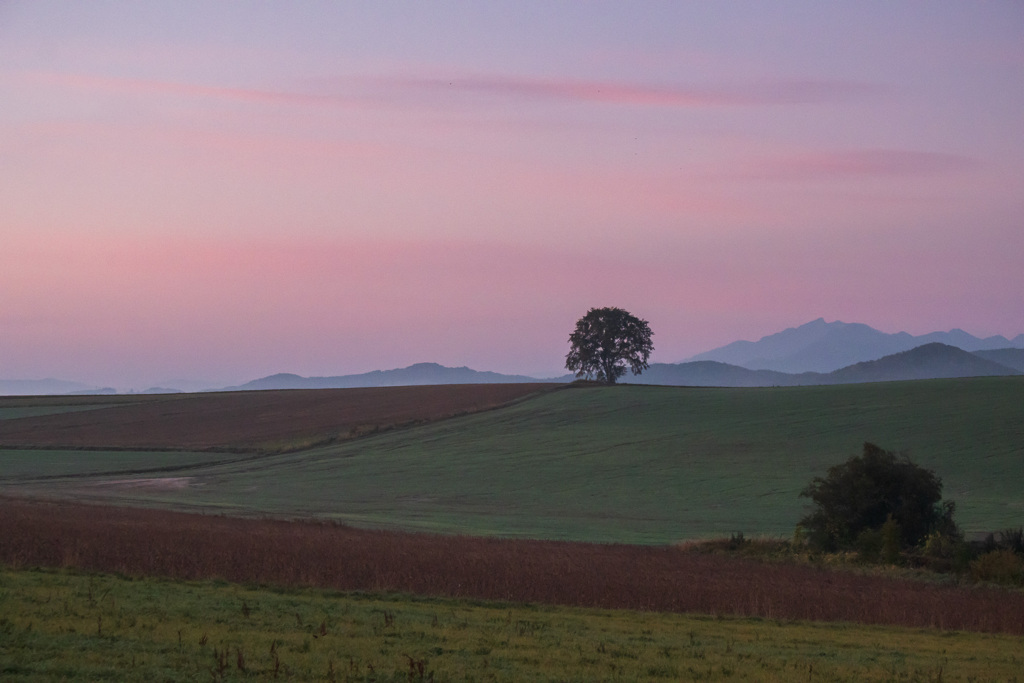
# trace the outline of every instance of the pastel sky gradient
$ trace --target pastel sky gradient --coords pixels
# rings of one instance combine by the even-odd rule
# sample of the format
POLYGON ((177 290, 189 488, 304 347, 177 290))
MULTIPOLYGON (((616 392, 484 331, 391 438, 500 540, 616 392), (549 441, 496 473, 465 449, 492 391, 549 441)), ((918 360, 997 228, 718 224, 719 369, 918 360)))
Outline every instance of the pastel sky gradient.
POLYGON ((134 390, 186 377, 221 387, 277 372, 333 376, 431 361, 510 373, 559 375, 574 321, 592 306, 621 306, 651 322, 658 361, 673 362, 737 339, 753 339, 821 317, 916 334, 959 327, 978 336, 1024 333, 1024 4, 1013 0, 963 3, 819 2, 275 2, 0 0, 0 379, 55 377, 134 390))

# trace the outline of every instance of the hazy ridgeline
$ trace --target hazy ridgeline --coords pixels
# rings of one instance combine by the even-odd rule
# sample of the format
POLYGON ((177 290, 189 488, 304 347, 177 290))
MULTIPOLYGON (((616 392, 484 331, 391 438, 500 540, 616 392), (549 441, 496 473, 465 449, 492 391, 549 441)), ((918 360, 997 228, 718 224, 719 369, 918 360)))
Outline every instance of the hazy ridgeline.
POLYGON ((789 620, 838 621, 1024 634, 1024 593, 950 586, 794 565, 696 553, 682 548, 508 540, 359 530, 332 524, 243 519, 193 515, 163 511, 9 500, 0 505, 0 561, 11 568, 65 567, 135 576, 159 576, 177 579, 220 579, 247 584, 320 587, 349 591, 401 592, 422 595, 650 611, 737 615, 789 620))

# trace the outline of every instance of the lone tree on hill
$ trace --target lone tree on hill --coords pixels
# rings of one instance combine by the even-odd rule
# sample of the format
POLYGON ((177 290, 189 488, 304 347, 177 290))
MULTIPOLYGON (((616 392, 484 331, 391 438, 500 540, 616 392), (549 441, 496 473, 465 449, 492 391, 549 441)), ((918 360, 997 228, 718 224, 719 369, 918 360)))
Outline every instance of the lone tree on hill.
POLYGON ((897 543, 903 548, 918 546, 931 532, 957 537, 959 532, 952 518, 955 508, 953 501, 942 502, 942 481, 933 472, 891 452, 865 442, 862 455, 852 457, 845 463, 831 467, 825 478, 816 477, 800 495, 811 499, 816 507, 798 523, 813 547, 827 551, 853 548, 866 532, 877 532, 886 527, 899 534, 897 543))
POLYGON ((571 348, 566 357, 566 368, 575 373, 577 378, 593 378, 611 385, 624 374, 627 364, 635 376, 648 368, 648 360, 653 347, 651 340, 652 334, 647 321, 637 318, 621 308, 592 308, 577 323, 574 331, 569 338, 571 348))

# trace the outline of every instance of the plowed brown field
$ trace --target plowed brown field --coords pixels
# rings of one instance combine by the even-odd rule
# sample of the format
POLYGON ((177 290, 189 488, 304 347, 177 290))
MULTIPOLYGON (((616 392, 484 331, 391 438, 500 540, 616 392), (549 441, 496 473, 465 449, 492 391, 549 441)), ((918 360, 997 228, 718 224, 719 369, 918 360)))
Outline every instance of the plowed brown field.
MULTIPOLYGON (((89 396, 49 398, 46 404, 71 406, 73 411, 0 420, 0 448, 213 449, 243 450, 296 448, 398 426, 414 424, 494 408, 535 393, 555 389, 558 384, 513 384, 445 385, 367 388, 231 392, 134 397, 89 396)), ((3 398, 3 408, 41 404, 38 397, 3 398)))
POLYGON ((727 614, 785 620, 839 621, 987 632, 1024 633, 1024 594, 1015 591, 947 585, 721 555, 708 555, 682 548, 495 539, 364 530, 313 522, 238 519, 160 511, 0 498, 0 563, 13 568, 56 567, 191 580, 218 578, 245 584, 322 587, 348 591, 380 591, 491 600, 653 611, 727 614))

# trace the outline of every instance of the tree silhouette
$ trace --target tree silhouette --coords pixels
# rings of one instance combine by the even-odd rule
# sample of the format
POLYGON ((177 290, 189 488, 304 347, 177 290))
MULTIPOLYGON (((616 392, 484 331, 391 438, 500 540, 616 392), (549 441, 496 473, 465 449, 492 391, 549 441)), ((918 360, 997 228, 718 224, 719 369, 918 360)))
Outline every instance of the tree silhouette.
POLYGON ((652 334, 647 321, 638 318, 620 308, 592 308, 577 323, 574 331, 569 338, 571 348, 566 357, 566 368, 575 373, 578 378, 593 378, 611 385, 624 374, 627 364, 634 375, 638 375, 648 367, 648 360, 653 347, 651 340, 652 334))

